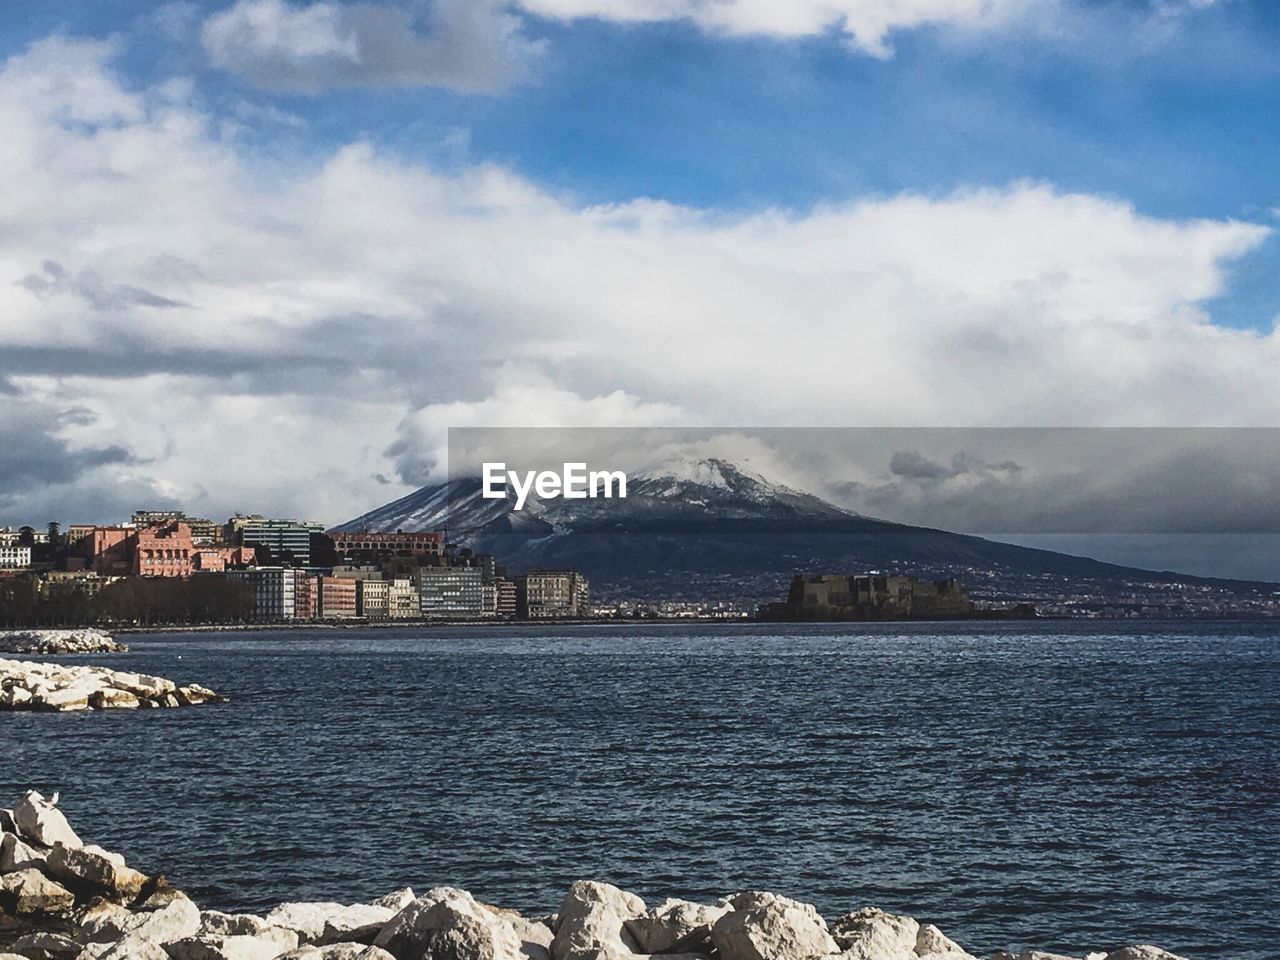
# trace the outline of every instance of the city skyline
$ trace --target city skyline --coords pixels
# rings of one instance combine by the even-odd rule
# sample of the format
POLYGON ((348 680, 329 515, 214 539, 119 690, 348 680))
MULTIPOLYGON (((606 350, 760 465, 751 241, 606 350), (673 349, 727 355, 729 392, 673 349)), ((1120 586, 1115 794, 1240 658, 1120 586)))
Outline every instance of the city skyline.
POLYGON ((852 409, 864 425, 1266 426, 1278 422, 1274 141, 1270 46, 1280 27, 1263 3, 921 0, 884 15, 854 0, 784 6, 531 0, 518 4, 290 2, 82 4, 63 10, 17 0, 0 30, 0 112, 10 136, 0 169, 11 184, 0 243, 0 525, 125 516, 143 504, 217 517, 240 509, 342 522, 438 477, 445 428, 496 424, 845 426, 852 409))

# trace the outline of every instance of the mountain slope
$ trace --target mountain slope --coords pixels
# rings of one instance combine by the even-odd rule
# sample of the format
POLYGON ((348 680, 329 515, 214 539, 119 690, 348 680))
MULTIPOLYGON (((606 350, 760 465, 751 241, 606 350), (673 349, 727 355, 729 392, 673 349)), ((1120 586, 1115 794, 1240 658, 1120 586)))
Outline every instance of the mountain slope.
POLYGON ((630 478, 626 499, 530 500, 522 512, 513 511, 514 500, 483 499, 480 478, 461 478, 427 487, 342 525, 339 530, 446 529, 450 541, 497 557, 500 563, 516 571, 541 567, 572 567, 585 571, 602 594, 689 596, 713 587, 720 596, 776 597, 779 588, 794 572, 890 570, 936 576, 984 574, 1015 580, 1051 576, 1072 580, 1217 582, 1167 573, 1155 574, 1090 559, 860 516, 807 493, 791 489, 725 460, 712 459, 670 464, 630 478))

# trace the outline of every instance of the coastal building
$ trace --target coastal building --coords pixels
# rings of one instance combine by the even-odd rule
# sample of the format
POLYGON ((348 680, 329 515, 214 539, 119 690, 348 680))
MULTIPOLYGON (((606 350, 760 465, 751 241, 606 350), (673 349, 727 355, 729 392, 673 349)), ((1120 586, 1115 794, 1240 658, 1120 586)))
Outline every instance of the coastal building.
POLYGON ((296 618, 297 579, 306 577, 290 568, 276 567, 263 567, 254 569, 229 571, 224 575, 230 579, 243 581, 249 585, 254 603, 254 618, 259 621, 268 622, 288 621, 296 618))
POLYGON ((318 576, 296 570, 294 595, 295 599, 295 620, 313 620, 318 617, 319 601, 319 580, 318 576))
POLYGON ((137 531, 131 526, 71 526, 75 538, 74 545, 70 548, 67 563, 68 570, 87 570, 103 576, 122 576, 132 574, 132 540, 137 531))
POLYGON ((518 616, 525 619, 577 618, 589 615, 589 582, 585 576, 575 571, 567 570, 545 570, 532 572, 516 578, 518 616))
POLYGON ((193 536, 194 568, 202 572, 222 572, 229 569, 249 567, 256 565, 256 555, 254 550, 249 547, 214 544, 198 544, 193 536))
POLYGON ((28 545, 20 545, 15 542, 9 543, 0 542, 0 569, 24 569, 31 566, 32 560, 32 547, 28 545))
POLYGON ((319 576, 319 583, 319 619, 354 619, 357 615, 357 581, 333 576, 319 576))
POLYGON ((444 534, 436 531, 405 531, 399 530, 392 533, 361 531, 355 532, 329 531, 327 535, 332 541, 337 555, 349 562, 381 564, 399 558, 433 561, 441 555, 444 534))
POLYGON ((953 579, 922 581, 914 576, 874 575, 799 575, 792 579, 784 614, 791 619, 812 620, 889 620, 962 618, 973 615, 975 607, 963 587, 953 579))
POLYGON ((141 528, 178 522, 186 524, 190 532, 190 537, 194 543, 209 544, 217 542, 220 538, 221 526, 207 519, 189 517, 181 510, 138 510, 133 514, 131 522, 134 527, 141 528))
POLYGON ((494 616, 493 590, 486 591, 485 571, 479 567, 459 567, 440 566, 436 567, 424 567, 419 571, 421 608, 421 616, 428 618, 474 618, 494 616))
POLYGON ((518 592, 516 583, 504 577, 499 577, 496 582, 496 597, 495 612, 498 617, 512 619, 516 617, 518 609, 518 592))
POLYGON ((195 569, 195 550, 190 537, 190 531, 185 523, 174 521, 137 529, 124 542, 125 550, 132 553, 131 573, 141 576, 189 577, 195 569))
POLYGON ((354 581, 357 589, 356 593, 357 615, 370 619, 386 619, 389 615, 389 601, 390 583, 380 579, 367 578, 354 581))
POLYGON ((411 578, 397 578, 390 582, 388 588, 388 617, 392 619, 413 619, 421 616, 421 601, 417 584, 411 578))
POLYGON ((269 519, 260 515, 238 516, 230 518, 224 528, 224 539, 229 543, 253 548, 265 552, 273 564, 300 567, 310 566, 312 561, 311 540, 313 534, 323 533, 323 526, 319 524, 300 522, 290 519, 269 519))
POLYGON ((334 566, 331 571, 333 576, 359 581, 369 579, 379 580, 383 578, 382 570, 379 566, 365 565, 358 566, 349 564, 334 566))

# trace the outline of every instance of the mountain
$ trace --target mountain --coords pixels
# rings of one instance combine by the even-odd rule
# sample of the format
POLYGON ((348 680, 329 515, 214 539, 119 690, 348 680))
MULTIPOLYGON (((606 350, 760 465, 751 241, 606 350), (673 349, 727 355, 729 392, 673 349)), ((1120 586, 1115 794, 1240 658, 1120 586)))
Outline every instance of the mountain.
POLYGON ((776 598, 794 572, 887 570, 931 576, 981 577, 1006 583, 1009 595, 1026 595, 1022 584, 1049 576, 1064 581, 1233 583, 1132 569, 1090 559, 861 516, 722 459, 671 462, 629 478, 626 499, 529 500, 523 511, 513 511, 514 500, 483 499, 480 478, 458 478, 426 487, 337 527, 342 531, 446 530, 450 542, 498 557, 498 562, 515 571, 544 567, 571 567, 588 573, 596 596, 700 597, 776 598))

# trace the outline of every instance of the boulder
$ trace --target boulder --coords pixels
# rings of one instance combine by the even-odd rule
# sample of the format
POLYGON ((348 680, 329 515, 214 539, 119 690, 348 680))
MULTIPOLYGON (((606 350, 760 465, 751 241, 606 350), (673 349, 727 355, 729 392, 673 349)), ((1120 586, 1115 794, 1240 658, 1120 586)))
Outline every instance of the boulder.
POLYGON ((212 690, 195 683, 189 685, 178 687, 175 694, 178 701, 183 705, 196 705, 213 702, 222 702, 226 699, 212 690))
POLYGON ((125 672, 111 672, 107 678, 107 683, 114 688, 128 692, 141 700, 153 700, 174 692, 177 688, 173 682, 164 678, 125 672))
POLYGON ((345 942, 354 942, 371 944, 383 927, 399 912, 389 907, 370 904, 353 904, 327 918, 323 931, 317 943, 323 945, 345 942))
POLYGON ((128 691, 109 687, 96 690, 89 698, 89 705, 97 710, 108 709, 138 709, 140 705, 139 697, 128 691))
POLYGON ((35 932, 20 937, 12 943, 13 949, 31 960, 75 960, 81 952, 82 945, 68 937, 52 932, 35 932))
POLYGON ((201 912, 201 922, 198 934, 202 936, 206 935, 223 936, 253 936, 273 927, 263 918, 250 914, 229 914, 211 910, 201 912))
POLYGON ((1080 960, 1080 958, 1035 950, 1015 953, 999 951, 992 955, 991 960, 1080 960))
POLYGON ((641 952, 650 954, 692 950, 707 952, 711 945, 711 928, 730 909, 728 905, 703 905, 676 899, 669 899, 638 917, 627 920, 625 926, 634 938, 641 952))
POLYGON ((180 897, 158 909, 124 913, 104 919, 95 935, 94 940, 138 940, 161 944, 167 944, 195 936, 199 930, 201 919, 199 910, 188 898, 180 897))
POLYGON ((60 843, 69 848, 79 848, 82 843, 60 810, 36 791, 30 791, 13 807, 13 818, 21 836, 30 842, 48 848, 60 843))
POLYGON ((939 928, 931 924, 924 924, 919 927, 915 945, 915 952, 918 957, 954 957, 958 960, 973 960, 970 954, 949 938, 945 936, 939 928))
POLYGON ((296 950, 298 945, 296 933, 278 928, 272 928, 268 936, 242 935, 223 936, 206 934, 177 941, 166 945, 166 949, 172 960, 274 960, 283 953, 296 950))
POLYGON ((385 907, 397 913, 402 910, 416 899, 414 892, 411 888, 406 887, 391 892, 373 901, 371 905, 385 907))
POLYGON ((384 949, 397 960, 522 960, 521 942, 510 922, 482 906, 466 891, 446 887, 431 890, 406 907, 389 922, 375 938, 374 945, 384 949))
POLYGON ((86 681, 74 681, 64 686, 38 688, 32 691, 31 705, 34 709, 55 712, 67 712, 91 709, 90 699, 99 688, 86 681))
POLYGON ((45 862, 48 855, 46 851, 34 848, 26 843, 14 833, 5 833, 0 838, 0 873, 6 873, 31 867, 40 868, 45 862))
POLYGON ((171 960, 168 954, 162 945, 145 940, 130 937, 116 942, 106 943, 94 943, 85 946, 77 960, 171 960))
POLYGON ((876 908, 865 908, 838 918, 831 924, 830 932, 844 956, 852 960, 908 960, 917 956, 917 944, 920 926, 913 918, 889 914, 876 908))
POLYGON ((1157 947, 1149 945, 1136 945, 1106 954, 1106 960, 1185 960, 1183 958, 1157 947))
POLYGON ((26 687, 15 685, 0 690, 0 706, 15 709, 29 708, 32 700, 32 694, 26 687))
POLYGON ((183 900, 189 902, 189 898, 179 889, 171 885, 166 877, 161 874, 152 879, 148 885, 141 893, 138 900, 132 905, 134 909, 143 910, 156 910, 168 905, 176 900, 183 900))
POLYGON ((107 895, 118 900, 132 900, 140 894, 148 879, 145 875, 128 867, 121 856, 94 846, 69 847, 57 842, 48 856, 47 869, 50 875, 72 889, 107 895))
POLYGON ((83 942, 110 940, 114 934, 109 932, 99 936, 105 925, 110 932, 116 924, 121 916, 129 912, 126 907, 113 901, 99 897, 93 899, 76 918, 76 935, 83 942))
POLYGON ((712 939, 721 960, 806 960, 838 953, 839 949, 828 930, 825 922, 813 906, 770 893, 748 892, 732 898, 730 902, 732 909, 718 920, 712 929, 712 939))
POLYGON ((322 947, 306 946, 281 956, 278 960, 396 960, 391 954, 378 947, 352 943, 341 943, 322 947))
POLYGON ((69 891, 34 868, 27 868, 0 876, 0 905, 15 915, 59 915, 67 913, 74 905, 74 895, 69 891))
POLYGON ((266 917, 267 923, 297 931, 302 944, 324 944, 362 939, 351 935, 358 930, 370 940, 397 912, 389 907, 368 904, 346 905, 334 902, 298 902, 281 904, 269 912, 266 917))
POLYGON ((647 907, 641 898, 608 884, 590 881, 578 881, 571 885, 558 913, 556 930, 551 946, 553 960, 611 960, 640 952, 638 943, 626 926, 627 921, 643 916, 647 907))
POLYGON ((498 907, 480 902, 481 907, 510 923, 519 941, 522 957, 526 960, 551 960, 550 947, 554 935, 550 927, 538 920, 526 918, 517 911, 498 907))

